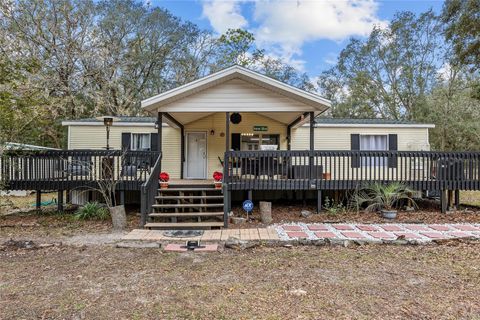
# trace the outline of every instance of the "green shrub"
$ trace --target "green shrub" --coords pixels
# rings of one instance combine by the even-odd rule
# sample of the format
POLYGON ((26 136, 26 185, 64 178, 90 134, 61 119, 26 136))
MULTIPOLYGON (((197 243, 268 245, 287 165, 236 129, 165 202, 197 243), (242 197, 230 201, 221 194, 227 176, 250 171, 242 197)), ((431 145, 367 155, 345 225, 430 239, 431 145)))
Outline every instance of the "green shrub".
POLYGON ((108 218, 109 214, 108 209, 97 202, 87 202, 86 204, 77 210, 74 216, 76 220, 104 220, 108 218))
POLYGON ((404 184, 397 182, 392 182, 394 183, 386 184, 374 183, 362 188, 355 193, 354 200, 354 204, 357 208, 357 210, 362 207, 366 207, 365 210, 369 212, 374 212, 382 210, 393 210, 402 202, 410 201, 414 207, 418 207, 412 197, 414 192, 414 191, 404 184))
POLYGON ((326 197, 324 201, 324 209, 331 215, 335 215, 340 213, 344 213, 346 212, 346 208, 342 203, 342 202, 335 203, 335 201, 334 200, 329 198, 330 197, 326 197))

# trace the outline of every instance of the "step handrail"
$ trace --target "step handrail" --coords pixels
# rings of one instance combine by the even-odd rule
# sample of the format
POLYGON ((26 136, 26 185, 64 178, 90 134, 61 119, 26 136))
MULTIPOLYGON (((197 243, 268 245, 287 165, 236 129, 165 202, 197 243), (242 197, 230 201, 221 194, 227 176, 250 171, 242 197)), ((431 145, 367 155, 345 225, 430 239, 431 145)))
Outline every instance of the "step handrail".
POLYGON ((156 195, 157 195, 159 176, 161 169, 161 165, 162 153, 160 153, 153 167, 152 167, 150 175, 146 179, 145 183, 142 184, 141 189, 141 217, 140 226, 143 227, 146 223, 147 218, 148 214, 152 211, 152 205, 154 204, 156 195))

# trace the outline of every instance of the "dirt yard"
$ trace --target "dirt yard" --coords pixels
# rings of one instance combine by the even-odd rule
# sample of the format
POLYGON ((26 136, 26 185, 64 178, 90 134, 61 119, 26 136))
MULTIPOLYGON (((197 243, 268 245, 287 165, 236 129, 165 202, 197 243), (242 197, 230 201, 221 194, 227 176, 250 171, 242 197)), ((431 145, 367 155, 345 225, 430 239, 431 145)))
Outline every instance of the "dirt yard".
POLYGON ((120 249, 107 246, 72 247, 60 246, 38 249, 20 249, 8 248, 0 252, 0 319, 269 319, 394 319, 408 318, 440 319, 477 318, 480 312, 480 244, 453 243, 437 246, 368 246, 351 248, 337 247, 260 248, 243 251, 226 251, 208 254, 190 253, 182 254, 164 253, 156 249, 120 249))
MULTIPOLYGON (((77 221, 69 214, 28 214, 0 216, 0 319, 253 319, 378 319, 407 318, 440 319, 478 318, 480 314, 480 242, 452 242, 439 245, 413 246, 371 245, 345 248, 340 246, 277 248, 263 247, 241 251, 225 250, 210 254, 189 253, 181 254, 165 253, 159 249, 116 249, 112 243, 120 238, 110 235, 110 221, 77 221), (17 240, 33 240, 37 244, 49 244, 45 247, 23 248, 7 245, 10 238, 17 240)), ((480 221, 478 211, 460 212, 449 215, 442 215, 427 208, 427 212, 401 213, 399 221, 438 219, 442 221, 480 221)), ((368 214, 346 213, 314 215, 306 221, 335 220, 377 221, 377 216, 368 214)), ((276 220, 298 218, 301 206, 292 206, 277 210, 276 220)), ((138 227, 138 215, 132 212, 129 216, 129 228, 138 227)), ((243 227, 253 227, 254 222, 243 227)))

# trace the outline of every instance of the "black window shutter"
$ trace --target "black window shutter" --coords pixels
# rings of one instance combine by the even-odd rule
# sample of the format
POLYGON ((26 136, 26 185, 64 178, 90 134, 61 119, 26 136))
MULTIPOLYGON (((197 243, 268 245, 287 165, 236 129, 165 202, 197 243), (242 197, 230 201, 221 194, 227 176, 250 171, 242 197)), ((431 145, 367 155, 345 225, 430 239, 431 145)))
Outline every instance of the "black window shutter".
MULTIPOLYGON (((360 149, 360 135, 358 134, 351 134, 351 150, 354 151, 359 151, 360 149)), ((360 157, 356 155, 352 155, 351 162, 351 167, 354 168, 359 168, 360 166, 360 157)))
POLYGON ((131 148, 131 133, 127 132, 123 132, 122 135, 122 150, 130 150, 131 148))
POLYGON ((158 134, 159 133, 151 133, 151 145, 150 150, 153 151, 159 151, 158 134))
MULTIPOLYGON (((389 150, 392 151, 398 151, 398 135, 396 134, 389 134, 388 137, 389 140, 388 141, 389 150)), ((396 155, 393 155, 388 158, 388 167, 391 168, 396 168, 398 163, 398 160, 396 155)))
POLYGON ((233 150, 238 151, 240 151, 241 145, 241 137, 240 133, 232 133, 232 146, 231 146, 233 150))

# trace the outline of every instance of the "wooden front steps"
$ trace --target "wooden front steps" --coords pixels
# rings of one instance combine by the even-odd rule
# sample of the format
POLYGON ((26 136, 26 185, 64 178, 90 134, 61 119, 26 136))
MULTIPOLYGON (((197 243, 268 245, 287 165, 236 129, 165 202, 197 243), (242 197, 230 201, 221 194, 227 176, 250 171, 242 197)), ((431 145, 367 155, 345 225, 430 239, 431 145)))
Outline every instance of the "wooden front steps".
POLYGON ((148 221, 145 225, 145 228, 152 229, 202 229, 220 228, 224 226, 224 214, 223 210, 224 202, 224 198, 221 189, 215 189, 213 184, 200 184, 196 185, 191 183, 187 185, 171 185, 166 189, 158 189, 158 193, 155 198, 156 202, 152 207, 152 211, 148 216, 148 221))
POLYGON ((190 212, 176 213, 172 212, 174 213, 152 213, 148 215, 151 217, 195 217, 199 216, 203 217, 210 216, 218 216, 220 212, 190 212))
POLYGON ((182 204, 155 204, 154 203, 153 208, 187 208, 214 207, 223 207, 223 203, 189 203, 185 204, 181 203, 182 204))

